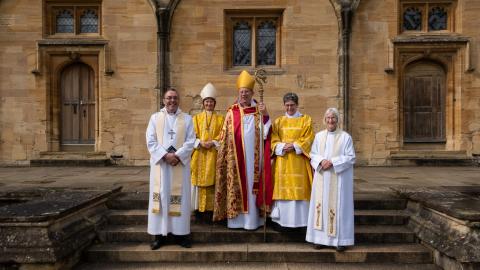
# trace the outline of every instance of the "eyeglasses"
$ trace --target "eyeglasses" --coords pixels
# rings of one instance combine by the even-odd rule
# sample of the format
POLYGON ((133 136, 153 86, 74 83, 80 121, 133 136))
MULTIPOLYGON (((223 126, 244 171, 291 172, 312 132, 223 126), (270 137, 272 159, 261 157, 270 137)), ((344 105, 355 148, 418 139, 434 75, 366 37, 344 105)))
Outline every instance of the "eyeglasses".
POLYGON ((168 96, 170 97, 166 97, 163 99, 168 100, 178 100, 178 97, 174 96, 168 96))

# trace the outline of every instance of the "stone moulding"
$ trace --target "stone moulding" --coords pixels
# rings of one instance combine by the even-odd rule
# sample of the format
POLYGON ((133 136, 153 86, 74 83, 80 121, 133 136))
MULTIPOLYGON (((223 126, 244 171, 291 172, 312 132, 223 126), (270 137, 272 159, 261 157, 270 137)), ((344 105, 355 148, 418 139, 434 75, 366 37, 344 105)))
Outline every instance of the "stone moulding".
POLYGON ((48 269, 68 269, 78 262, 82 251, 93 243, 97 236, 97 228, 105 222, 106 202, 110 197, 118 194, 121 188, 104 191, 58 191, 35 198, 28 202, 0 207, 0 255, 0 266, 15 265, 25 269, 41 267, 48 269))

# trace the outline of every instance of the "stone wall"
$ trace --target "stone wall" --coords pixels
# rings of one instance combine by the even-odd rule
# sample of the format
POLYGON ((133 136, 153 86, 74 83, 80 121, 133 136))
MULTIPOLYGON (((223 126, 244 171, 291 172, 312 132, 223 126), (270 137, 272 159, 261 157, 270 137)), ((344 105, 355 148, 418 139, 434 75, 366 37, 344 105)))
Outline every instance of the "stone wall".
MULTIPOLYGON (((149 2, 145 0, 129 0, 123 1, 105 0, 102 4, 102 35, 98 38, 107 40, 111 53, 105 56, 105 51, 102 47, 98 60, 98 121, 96 127, 98 134, 95 147, 95 151, 104 151, 109 155, 123 155, 126 164, 147 164, 148 154, 145 145, 145 132, 149 116, 157 110, 156 77, 157 49, 156 20, 154 12, 149 2), (105 76, 106 65, 110 65, 114 72, 112 76, 105 76)), ((36 49, 38 40, 47 39, 42 32, 43 10, 42 1, 6 0, 0 2, 0 151, 0 164, 28 164, 30 159, 38 158, 40 152, 53 150, 48 147, 50 137, 48 123, 49 115, 48 104, 49 78, 55 70, 50 70, 44 51, 46 47, 41 47, 39 60, 40 74, 36 76, 30 72, 37 67, 37 58, 36 49)), ((89 50, 84 46, 69 46, 75 50, 89 50)))
POLYGON ((315 131, 319 131, 322 127, 323 112, 329 107, 338 106, 338 66, 337 62, 338 34, 337 18, 329 1, 230 1, 182 0, 175 11, 172 23, 170 49, 171 81, 180 91, 182 97, 181 106, 186 112, 193 108, 193 99, 208 81, 213 83, 219 93, 217 108, 223 111, 234 102, 237 94, 235 83, 239 73, 227 69, 224 57, 226 50, 225 45, 224 10, 251 9, 256 10, 283 9, 281 32, 281 50, 280 71, 273 75, 268 75, 265 91, 265 102, 272 118, 276 118, 284 113, 282 96, 292 90, 300 95, 300 112, 311 115, 315 124, 315 131))
MULTIPOLYGON (((315 133, 323 128, 322 117, 327 107, 342 107, 339 75, 339 20, 330 1, 304 0, 257 1, 253 0, 225 1, 181 0, 175 10, 172 19, 169 48, 169 65, 171 84, 179 89, 181 96, 181 108, 189 113, 194 111, 194 99, 207 82, 212 82, 219 91, 217 110, 223 111, 234 102, 236 94, 235 85, 238 72, 227 68, 225 58, 226 50, 225 10, 283 10, 280 38, 280 67, 267 77, 265 100, 272 119, 283 114, 282 95, 290 91, 298 92, 300 99, 300 111, 313 117, 315 133)), ((158 109, 157 82, 157 28, 151 0, 103 0, 102 5, 102 39, 106 40, 111 53, 100 47, 98 63, 98 112, 96 150, 123 157, 118 164, 147 165, 149 156, 146 150, 144 134, 149 115, 158 109), (114 72, 112 76, 105 76, 104 71, 109 65, 114 72)), ((51 87, 49 80, 54 70, 50 70, 42 55, 44 48, 40 48, 40 57, 37 62, 37 41, 46 39, 42 29, 43 20, 43 1, 2 0, 0 7, 0 164, 29 164, 29 160, 38 158, 41 152, 52 151, 48 94, 51 87), (41 72, 38 76, 31 73, 38 66, 41 72)), ((359 164, 372 165, 388 165, 391 152, 402 149, 399 89, 400 72, 397 68, 394 47, 390 42, 398 36, 398 0, 381 1, 361 0, 353 18, 351 49, 351 85, 350 102, 351 128, 359 164), (393 72, 388 73, 384 70, 391 67, 393 72)), ((480 2, 473 0, 458 1, 454 30, 460 35, 470 37, 470 42, 455 53, 452 68, 452 88, 447 97, 447 144, 444 150, 457 151, 480 155, 480 80, 479 71, 468 67, 476 68, 478 61, 479 19, 476 15, 480 9, 480 2)), ((168 1, 164 0, 159 3, 165 6, 168 1)))
MULTIPOLYGON (((354 16, 352 33, 351 54, 351 79, 352 83, 351 98, 352 133, 355 143, 357 154, 360 158, 360 164, 377 165, 390 164, 389 157, 392 150, 401 150, 403 145, 402 134, 400 88, 399 83, 402 71, 398 66, 399 58, 395 51, 395 45, 389 43, 400 35, 398 28, 399 1, 393 0, 379 2, 373 1, 361 1, 354 16), (393 68, 392 72, 385 72, 388 68, 393 68)), ((452 86, 447 90, 446 111, 446 143, 442 150, 453 151, 465 151, 467 155, 478 154, 480 138, 479 131, 479 78, 477 70, 472 71, 468 69, 467 61, 472 61, 470 66, 475 67, 477 61, 479 34, 474 25, 479 24, 479 19, 474 15, 479 9, 480 3, 476 1, 458 1, 455 24, 455 32, 452 36, 459 35, 470 37, 470 42, 455 51, 450 69, 452 79, 448 78, 447 87, 452 86)), ((434 45, 446 48, 455 47, 447 43, 438 43, 434 45)))

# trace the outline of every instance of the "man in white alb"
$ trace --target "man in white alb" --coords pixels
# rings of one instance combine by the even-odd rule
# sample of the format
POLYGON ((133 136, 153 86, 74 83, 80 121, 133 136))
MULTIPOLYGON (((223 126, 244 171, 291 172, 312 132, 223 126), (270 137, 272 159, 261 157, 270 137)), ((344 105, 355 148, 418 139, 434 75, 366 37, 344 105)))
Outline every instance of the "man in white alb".
POLYGON ((168 233, 173 234, 177 243, 182 246, 188 248, 192 246, 189 238, 191 209, 190 196, 191 189, 190 178, 190 163, 195 137, 191 116, 178 109, 179 97, 177 90, 170 89, 165 92, 163 100, 165 107, 151 116, 146 133, 147 146, 151 156, 150 161, 150 186, 148 216, 148 234, 155 235, 155 239, 150 248, 154 250, 165 244, 165 240, 168 233))

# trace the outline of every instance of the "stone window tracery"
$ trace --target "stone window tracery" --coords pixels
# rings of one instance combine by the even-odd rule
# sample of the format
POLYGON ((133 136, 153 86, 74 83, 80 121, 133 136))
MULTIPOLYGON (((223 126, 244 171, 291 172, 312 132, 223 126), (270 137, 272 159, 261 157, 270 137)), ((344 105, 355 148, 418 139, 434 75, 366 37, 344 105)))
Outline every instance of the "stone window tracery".
POLYGON ((45 10, 46 14, 45 36, 68 37, 68 38, 83 35, 99 35, 101 27, 101 16, 100 11, 101 4, 100 0, 71 1, 67 0, 63 1, 53 0, 46 0, 45 10))
POLYGON ((400 6, 401 8, 399 26, 401 32, 454 32, 453 26, 455 6, 456 0, 400 0, 400 6))

